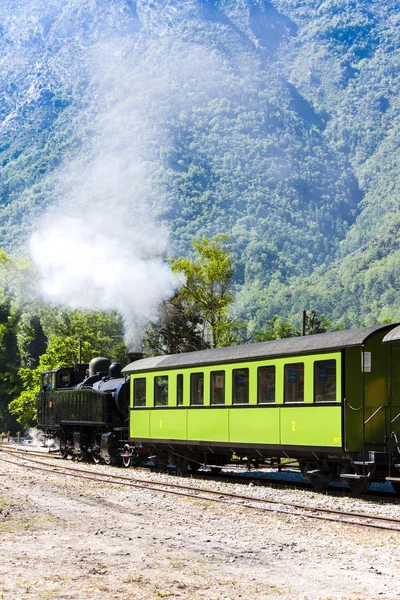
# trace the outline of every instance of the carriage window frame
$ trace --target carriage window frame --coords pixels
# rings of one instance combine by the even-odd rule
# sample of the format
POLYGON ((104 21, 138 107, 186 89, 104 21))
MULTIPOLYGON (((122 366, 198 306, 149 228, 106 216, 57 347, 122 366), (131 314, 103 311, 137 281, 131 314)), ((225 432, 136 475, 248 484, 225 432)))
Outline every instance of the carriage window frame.
POLYGON ((314 361, 313 374, 313 401, 318 404, 325 403, 329 403, 336 402, 337 398, 337 363, 336 359, 326 359, 322 360, 318 360, 314 361), (326 365, 327 368, 334 368, 333 376, 331 378, 329 375, 329 370, 327 373, 327 378, 323 380, 320 378, 320 374, 317 380, 317 370, 321 363, 331 363, 326 365), (329 383, 333 384, 330 390, 327 393, 324 389, 323 399, 317 399, 317 383, 322 381, 326 381, 328 385, 329 383), (334 397, 332 398, 325 398, 328 394, 334 397))
POLYGON ((183 374, 177 374, 176 383, 176 396, 177 406, 183 406, 184 404, 184 381, 183 374))
POLYGON ((57 389, 62 388, 60 389, 71 387, 72 383, 71 382, 72 379, 71 374, 68 370, 64 369, 64 370, 58 372, 57 375, 57 389))
POLYGON ((154 407, 163 407, 168 406, 169 390, 169 380, 168 375, 159 375, 154 377, 154 407))
POLYGON ((248 405, 249 403, 250 372, 248 367, 244 368, 237 368, 232 370, 232 405, 248 405), (240 377, 245 376, 247 378, 245 385, 237 385, 239 375, 240 377), (241 389, 245 390, 245 398, 238 399, 237 391, 241 389))
POLYGON ((146 378, 136 378, 133 382, 133 406, 136 407, 142 407, 146 406, 146 402, 147 384, 146 378), (138 401, 138 396, 137 392, 139 391, 139 385, 143 385, 144 389, 141 394, 140 399, 140 401, 138 401))
POLYGON ((225 370, 219 370, 215 371, 210 371, 210 406, 221 406, 225 405, 226 401, 226 374, 225 370), (217 380, 217 378, 223 378, 222 382, 221 379, 217 380))
POLYGON ((305 397, 305 366, 304 362, 300 362, 296 363, 286 363, 284 366, 284 404, 300 404, 304 403, 305 397), (296 384, 296 388, 288 387, 292 384, 296 384), (300 377, 297 376, 298 371, 302 371, 300 377), (293 391, 294 391, 297 398, 293 399, 294 396, 293 391), (297 380, 292 380, 295 376, 297 380), (296 372, 296 376, 293 373, 296 372), (292 381, 289 380, 291 377, 292 381))
POLYGON ((190 373, 190 406, 204 406, 204 372, 190 373), (200 382, 200 387, 198 386, 200 382), (201 391, 201 394, 198 393, 201 391))
POLYGON ((274 404, 276 401, 276 365, 264 365, 257 368, 257 405, 274 404), (265 382, 266 386, 266 398, 262 400, 262 383, 261 378, 263 373, 267 372, 267 379, 265 382), (268 375, 273 376, 273 382, 268 380, 268 375), (272 392, 274 397, 268 398, 268 394, 272 395, 272 392), (270 389, 274 391, 269 391, 270 389))

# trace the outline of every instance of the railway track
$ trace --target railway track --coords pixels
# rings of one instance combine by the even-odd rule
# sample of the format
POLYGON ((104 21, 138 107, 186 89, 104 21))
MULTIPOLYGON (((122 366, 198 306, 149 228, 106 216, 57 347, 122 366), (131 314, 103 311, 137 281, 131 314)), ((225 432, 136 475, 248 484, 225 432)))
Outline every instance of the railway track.
MULTIPOLYGON (((218 481, 222 482, 249 486, 249 484, 259 487, 273 487, 277 489, 284 487, 289 487, 294 489, 315 492, 314 488, 308 480, 277 478, 273 476, 278 471, 278 466, 275 466, 274 473, 269 472, 263 473, 260 478, 259 472, 252 473, 243 466, 226 467, 226 471, 216 475, 209 472, 203 471, 181 475, 182 478, 188 477, 200 480, 218 481)), ((24 454, 32 456, 49 457, 59 460, 61 457, 58 453, 58 449, 48 449, 36 450, 31 446, 0 444, 0 451, 12 452, 16 454, 24 454)), ((364 499, 375 501, 388 501, 396 500, 399 496, 393 491, 373 490, 369 489, 364 499)), ((346 486, 336 486, 332 484, 325 490, 321 493, 339 497, 347 496, 353 499, 353 495, 346 486)), ((281 465, 282 472, 294 469, 297 474, 301 473, 291 465, 281 465)), ((148 471, 152 467, 144 466, 142 467, 135 467, 135 472, 148 471)))
POLYGON ((18 452, 6 450, 2 447, 1 454, 11 454, 12 458, 1 456, 1 460, 21 467, 53 474, 66 476, 144 490, 199 500, 204 500, 257 511, 284 514, 309 519, 334 522, 359 527, 366 527, 400 533, 400 519, 381 516, 306 505, 292 502, 255 497, 248 495, 210 490, 194 486, 175 483, 150 481, 136 477, 100 473, 76 466, 72 467, 61 464, 56 465, 32 458, 18 452))
POLYGON ((15 445, 5 444, 0 444, 0 452, 3 451, 7 453, 10 453, 35 456, 47 457, 51 456, 51 458, 60 459, 61 457, 58 449, 54 449, 44 448, 41 450, 34 449, 36 448, 32 446, 15 445))

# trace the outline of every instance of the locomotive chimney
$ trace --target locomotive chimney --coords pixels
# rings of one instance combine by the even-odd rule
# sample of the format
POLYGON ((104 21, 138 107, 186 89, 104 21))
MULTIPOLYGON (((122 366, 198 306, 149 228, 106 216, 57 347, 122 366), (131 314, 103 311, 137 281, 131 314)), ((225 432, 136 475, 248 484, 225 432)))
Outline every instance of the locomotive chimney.
POLYGON ((139 352, 130 351, 126 353, 128 357, 130 362, 134 362, 143 358, 143 354, 139 352))

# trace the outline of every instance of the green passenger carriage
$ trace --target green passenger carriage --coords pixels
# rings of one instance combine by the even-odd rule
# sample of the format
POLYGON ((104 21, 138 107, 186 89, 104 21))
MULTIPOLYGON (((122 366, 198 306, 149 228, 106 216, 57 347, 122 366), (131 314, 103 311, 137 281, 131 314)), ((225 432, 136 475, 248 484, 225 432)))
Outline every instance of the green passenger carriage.
POLYGON ((364 493, 371 480, 390 479, 397 488, 400 483, 396 466, 400 461, 399 453, 400 439, 400 328, 393 325, 380 326, 174 355, 167 355, 136 360, 122 370, 130 378, 130 441, 149 448, 158 461, 175 463, 179 472, 185 470, 189 463, 194 470, 201 464, 210 464, 216 469, 230 462, 233 456, 245 458, 254 462, 275 459, 289 458, 298 460, 303 471, 317 489, 323 489, 333 479, 345 479, 354 493, 364 493))

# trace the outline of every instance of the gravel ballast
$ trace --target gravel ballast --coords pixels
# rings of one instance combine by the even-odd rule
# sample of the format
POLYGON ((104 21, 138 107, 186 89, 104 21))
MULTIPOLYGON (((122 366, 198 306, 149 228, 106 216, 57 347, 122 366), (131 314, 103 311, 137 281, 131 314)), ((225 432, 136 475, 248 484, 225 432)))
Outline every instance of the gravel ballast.
MULTIPOLYGON (((197 499, 181 498, 167 493, 124 487, 25 469, 7 462, 0 452, 0 554, 0 598, 47 598, 84 600, 177 598, 190 600, 283 599, 321 600, 336 599, 348 600, 395 599, 399 597, 400 554, 399 550, 400 534, 348 525, 319 521, 277 512, 264 512, 197 499)), ((400 518, 400 505, 396 499, 391 503, 318 494, 310 491, 241 485, 195 479, 190 483, 201 488, 240 493, 262 498, 400 518)), ((143 471, 119 470, 97 465, 92 470, 161 482, 179 481, 174 476, 143 471)))

